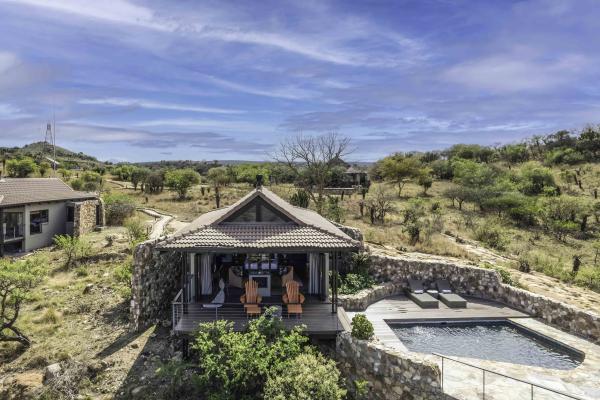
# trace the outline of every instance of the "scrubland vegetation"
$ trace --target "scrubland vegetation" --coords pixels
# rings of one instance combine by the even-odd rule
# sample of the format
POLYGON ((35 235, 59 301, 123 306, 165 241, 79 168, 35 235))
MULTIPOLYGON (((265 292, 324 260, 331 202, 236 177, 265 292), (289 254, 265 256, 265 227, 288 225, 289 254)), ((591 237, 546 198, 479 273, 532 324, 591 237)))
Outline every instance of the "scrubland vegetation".
MULTIPOLYGON (((64 372, 50 385, 34 385, 33 398, 75 398, 79 395, 103 398, 128 398, 147 394, 154 383, 167 389, 163 397, 177 392, 182 376, 189 383, 184 390, 218 393, 223 388, 236 395, 252 390, 268 398, 289 398, 302 393, 283 390, 298 378, 302 384, 292 390, 315 390, 325 399, 343 398, 342 380, 332 363, 306 344, 300 333, 280 332, 278 337, 270 336, 260 323, 246 334, 229 333, 227 326, 206 326, 195 340, 196 349, 222 367, 225 359, 242 360, 237 351, 259 340, 267 353, 250 357, 259 364, 260 375, 245 374, 239 381, 231 381, 206 364, 162 363, 162 359, 178 358, 166 329, 159 326, 139 335, 128 332, 132 247, 146 236, 151 218, 135 210, 146 207, 175 215, 177 221, 189 221, 206 211, 231 204, 248 192, 260 174, 269 188, 298 207, 310 207, 334 221, 360 228, 372 249, 394 253, 413 251, 460 258, 475 264, 499 269, 505 281, 518 286, 517 276, 542 274, 600 293, 600 164, 600 131, 592 127, 576 134, 562 132, 496 148, 474 145, 457 145, 439 152, 391 154, 368 167, 370 183, 356 188, 347 173, 350 143, 333 134, 319 139, 299 137, 281 146, 277 162, 220 165, 216 162, 101 165, 97 163, 83 169, 62 168, 56 172, 75 189, 101 192, 105 204, 108 229, 76 239, 58 236, 53 246, 16 261, 3 260, 0 266, 0 282, 17 282, 22 288, 8 304, 17 306, 20 312, 13 322, 14 308, 2 315, 2 335, 12 339, 0 342, 1 371, 17 380, 7 385, 16 390, 23 375, 39 377, 45 366, 60 361, 64 372), (311 155, 291 151, 299 145, 330 149, 305 162, 311 155), (293 347, 285 360, 270 357, 282 340, 293 347), (217 336, 230 338, 231 348, 215 347, 217 336), (322 371, 319 382, 310 379, 308 371, 322 371), (486 261, 485 250, 499 258, 491 264, 486 261)), ((368 272, 368 258, 354 256, 340 277, 340 292, 353 293, 375 284, 368 272)), ((49 176, 48 164, 33 155, 20 154, 7 160, 5 170, 10 176, 49 176)), ((358 317, 355 327, 355 337, 368 338, 372 329, 358 317)), ((233 364, 228 366, 233 374, 243 373, 233 364)))

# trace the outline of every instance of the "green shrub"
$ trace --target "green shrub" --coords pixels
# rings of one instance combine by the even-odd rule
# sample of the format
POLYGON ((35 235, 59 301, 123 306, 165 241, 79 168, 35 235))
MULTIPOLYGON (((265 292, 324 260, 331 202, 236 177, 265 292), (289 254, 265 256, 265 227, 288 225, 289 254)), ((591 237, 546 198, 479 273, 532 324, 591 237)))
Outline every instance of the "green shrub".
POLYGON ((148 234, 147 229, 144 222, 141 218, 137 217, 132 217, 127 219, 124 223, 124 225, 127 230, 127 235, 130 246, 133 247, 137 244, 148 239, 148 234))
POLYGON ((319 354, 300 354, 294 358, 281 363, 269 377, 265 385, 264 398, 272 400, 286 400, 290 399, 307 400, 339 400, 345 397, 347 391, 340 387, 340 371, 338 370, 334 361, 325 358, 319 354))
POLYGON ((114 193, 103 196, 106 222, 109 225, 122 225, 125 221, 125 220, 133 215, 136 209, 134 201, 128 196, 124 194, 114 193))
POLYGON ((290 203, 295 206, 304 208, 308 208, 310 201, 310 197, 308 193, 304 190, 298 190, 297 192, 292 195, 290 199, 290 203))
POLYGON ((131 282, 132 272, 132 262, 125 262, 116 266, 113 273, 115 278, 118 283, 129 286, 131 282))
POLYGON ((66 235, 56 235, 53 240, 56 246, 65 253, 66 258, 65 264, 65 268, 69 268, 75 264, 79 260, 91 254, 92 248, 91 244, 81 237, 66 235))
POLYGON ((352 319, 352 329, 351 333, 352 337, 362 340, 369 340, 373 337, 374 333, 374 329, 372 324, 367 318, 364 314, 356 314, 352 319))
POLYGON ((339 294, 354 294, 362 290, 370 288, 376 283, 368 274, 349 273, 344 276, 340 276, 340 285, 338 290, 339 294))
POLYGON ((351 271, 355 273, 362 274, 368 274, 369 269, 371 265, 371 258, 369 253, 365 252, 360 252, 356 253, 353 253, 351 257, 351 271))
POLYGON ((507 241, 501 228, 493 223, 488 223, 480 226, 476 229, 475 234, 475 239, 495 249, 502 250, 506 249, 507 241))

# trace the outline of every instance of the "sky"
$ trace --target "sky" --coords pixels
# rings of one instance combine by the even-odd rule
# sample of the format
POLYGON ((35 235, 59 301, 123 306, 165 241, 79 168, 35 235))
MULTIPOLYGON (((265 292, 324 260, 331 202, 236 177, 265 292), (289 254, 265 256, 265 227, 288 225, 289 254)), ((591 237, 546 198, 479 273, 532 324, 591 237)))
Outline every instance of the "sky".
POLYGON ((456 143, 500 144, 514 142, 535 134, 547 134, 562 129, 577 130, 600 121, 600 1, 594 0, 479 0, 275 1, 0 0, 0 146, 14 146, 43 140, 47 121, 56 119, 56 144, 110 161, 190 160, 270 160, 279 142, 296 134, 313 135, 335 132, 352 139, 351 161, 372 161, 394 152, 441 149, 456 143))

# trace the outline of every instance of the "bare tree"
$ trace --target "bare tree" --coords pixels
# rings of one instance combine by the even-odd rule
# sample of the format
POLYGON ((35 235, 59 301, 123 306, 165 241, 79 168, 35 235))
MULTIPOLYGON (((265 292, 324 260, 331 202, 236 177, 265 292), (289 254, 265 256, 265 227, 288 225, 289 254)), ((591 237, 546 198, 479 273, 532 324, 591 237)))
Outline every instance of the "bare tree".
POLYGON ((350 139, 333 132, 320 136, 308 136, 299 134, 282 142, 275 156, 276 161, 288 165, 295 175, 297 184, 307 192, 314 203, 318 212, 322 214, 325 203, 325 190, 333 169, 341 160, 345 156, 351 153, 350 146, 350 139))

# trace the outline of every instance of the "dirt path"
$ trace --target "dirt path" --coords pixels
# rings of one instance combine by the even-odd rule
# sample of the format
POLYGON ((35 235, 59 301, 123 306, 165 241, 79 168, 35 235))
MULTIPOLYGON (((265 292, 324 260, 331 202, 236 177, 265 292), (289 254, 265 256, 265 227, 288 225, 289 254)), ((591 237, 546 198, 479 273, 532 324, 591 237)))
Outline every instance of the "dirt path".
POLYGON ((160 213, 152 209, 145 208, 138 210, 155 218, 155 221, 153 222, 152 229, 149 235, 149 239, 157 239, 165 234, 165 230, 167 226, 170 222, 174 220, 174 217, 170 215, 160 213))

